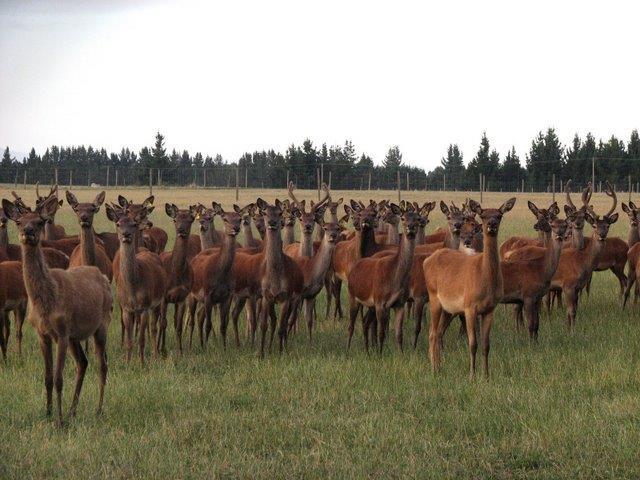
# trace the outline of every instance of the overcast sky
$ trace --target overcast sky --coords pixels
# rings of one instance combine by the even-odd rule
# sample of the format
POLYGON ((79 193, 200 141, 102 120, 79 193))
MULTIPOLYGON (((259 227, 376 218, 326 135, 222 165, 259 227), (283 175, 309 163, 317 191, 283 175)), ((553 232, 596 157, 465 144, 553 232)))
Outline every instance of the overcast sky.
POLYGON ((317 144, 342 144, 347 138, 378 163, 391 145, 398 144, 407 163, 433 169, 450 143, 459 143, 467 162, 475 155, 483 130, 503 156, 513 143, 523 160, 535 133, 552 125, 566 144, 577 133, 593 132, 598 137, 619 136, 625 139, 640 123, 639 2, 595 1, 457 1, 453 2, 293 1, 179 1, 54 1, 1 0, 0 15, 0 144, 24 153, 33 145, 40 151, 50 145, 91 144, 113 150, 150 144, 157 129, 165 134, 168 148, 186 149, 235 160, 244 152, 272 148, 282 150, 309 137, 317 144))

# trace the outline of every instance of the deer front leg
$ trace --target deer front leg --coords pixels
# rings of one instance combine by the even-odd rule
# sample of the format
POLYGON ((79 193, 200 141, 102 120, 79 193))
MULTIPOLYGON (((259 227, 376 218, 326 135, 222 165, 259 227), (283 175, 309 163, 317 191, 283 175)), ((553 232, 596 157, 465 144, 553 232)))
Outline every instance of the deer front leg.
POLYGON ((376 318, 378 326, 379 344, 378 346, 380 355, 383 351, 384 342, 388 328, 389 310, 383 305, 376 305, 375 309, 376 313, 376 318))
POLYGON ((482 332, 483 354, 483 362, 485 378, 489 380, 489 364, 490 338, 490 332, 492 324, 493 315, 493 311, 485 314, 482 318, 482 332))
POLYGON ((185 301, 181 301, 175 305, 174 316, 174 328, 176 333, 176 337, 178 345, 178 350, 181 355, 183 351, 182 346, 182 341, 183 327, 185 312, 186 308, 185 301))
POLYGON ((443 310, 439 301, 435 298, 430 298, 430 314, 431 318, 429 328, 429 354, 432 366, 433 374, 437 373, 440 369, 441 365, 441 343, 438 337, 439 327, 443 310))
POLYGON ((147 323, 149 315, 149 311, 145 310, 140 316, 139 327, 138 326, 139 332, 139 355, 142 367, 145 365, 145 351, 146 337, 147 323))
POLYGON ((6 331, 6 326, 8 323, 7 315, 4 310, 0 308, 0 349, 2 353, 3 359, 5 362, 7 358, 6 351, 7 353, 7 343, 8 335, 6 331))
POLYGON ((281 308, 280 315, 280 319, 278 331, 279 343, 279 353, 282 354, 285 346, 287 332, 288 322, 289 317, 291 313, 291 309, 296 305, 296 301, 288 299, 283 302, 281 308))
POLYGON ((123 310, 123 316, 126 334, 126 361, 128 364, 131 360, 133 348, 134 327, 135 319, 135 313, 128 310, 123 310))
POLYGON ((424 313, 425 299, 423 298, 418 298, 415 300, 414 307, 415 327, 414 334, 413 345, 414 351, 417 347, 417 343, 422 327, 423 317, 424 313))
POLYGON ((51 411, 53 384, 53 361, 52 342, 51 337, 44 335, 39 335, 39 341, 45 364, 45 373, 46 403, 46 415, 50 416, 52 412, 51 411))
POLYGON ((395 308, 394 316, 395 332, 396 342, 400 350, 403 351, 403 328, 404 318, 406 314, 406 304, 399 307, 395 308))
POLYGON ((260 340, 260 357, 263 358, 267 331, 267 318, 272 307, 272 301, 264 297, 260 301, 261 305, 259 314, 260 320, 261 339, 260 340))
MULTIPOLYGON (((228 319, 230 307, 231 297, 229 296, 222 301, 219 307, 220 319, 220 326, 223 348, 226 349, 227 343, 227 335, 228 319)), ((238 333, 236 327, 236 343, 238 347, 239 343, 238 333)))
POLYGON ((472 380, 475 374, 476 366, 476 359, 477 347, 476 330, 475 326, 477 318, 477 314, 474 308, 470 308, 465 310, 465 315, 466 329, 468 341, 469 354, 470 366, 470 377, 472 380))
POLYGON ((22 351, 21 344, 22 346, 23 332, 23 327, 24 321, 26 314, 26 306, 20 307, 14 311, 16 334, 17 344, 17 348, 18 356, 21 357, 22 351))
POLYGON ((88 364, 88 360, 80 342, 75 340, 70 340, 69 345, 71 353, 76 363, 76 384, 73 398, 69 413, 70 417, 75 417, 81 391, 86 371, 88 364))
MULTIPOLYGON (((353 296, 349 295, 349 314, 348 337, 347 348, 349 351, 353 335, 358 312, 359 308, 357 301, 353 296)), ((368 353, 368 338, 365 338, 365 347, 368 353)), ((364 317, 363 318, 363 333, 366 336, 364 317)))
POLYGON ((62 335, 58 337, 58 345, 56 359, 56 365, 54 375, 54 383, 56 391, 58 422, 57 420, 58 426, 62 426, 63 422, 62 413, 62 400, 63 378, 63 373, 65 364, 67 347, 68 345, 68 338, 62 335))
POLYGON ((95 354, 99 365, 99 399, 96 414, 99 415, 102 413, 104 394, 104 390, 106 382, 108 370, 106 347, 107 335, 107 331, 105 326, 101 326, 94 335, 95 354))

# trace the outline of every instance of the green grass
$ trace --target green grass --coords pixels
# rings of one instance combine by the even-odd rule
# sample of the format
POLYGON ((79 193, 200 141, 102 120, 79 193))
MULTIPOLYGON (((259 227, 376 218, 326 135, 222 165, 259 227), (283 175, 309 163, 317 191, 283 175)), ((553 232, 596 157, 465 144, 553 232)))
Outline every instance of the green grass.
MULTIPOLYGON (((120 321, 114 311, 109 340, 110 367, 104 414, 96 419, 97 373, 92 356, 77 416, 61 431, 44 414, 43 365, 33 329, 26 325, 23 358, 17 358, 12 336, 9 360, 0 370, 0 478, 194 478, 351 478, 376 477, 459 478, 637 478, 640 474, 637 451, 640 440, 639 352, 640 342, 636 310, 620 308, 614 276, 609 272, 595 274, 591 295, 580 303, 576 332, 569 336, 565 330, 563 309, 542 318, 539 345, 530 346, 525 333, 516 331, 510 309, 499 307, 493 323, 491 359, 492 378, 469 381, 466 342, 458 336, 456 322, 446 335, 443 371, 434 377, 428 364, 425 329, 417 351, 399 352, 391 340, 383 355, 364 355, 360 329, 350 353, 345 351, 346 324, 321 320, 312 346, 300 330, 282 357, 274 353, 260 361, 249 347, 221 349, 219 336, 211 340, 206 352, 197 347, 178 358, 173 352, 173 330, 169 327, 169 357, 152 361, 144 369, 136 362, 126 366, 119 343, 120 321)), ((502 238, 517 232, 528 233, 532 222, 521 199, 514 213, 505 217, 502 238)), ((74 371, 73 361, 69 357, 65 374, 65 412, 71 402, 74 371)), ((74 232, 75 222, 66 205, 58 220, 74 232)), ((627 218, 622 218, 611 234, 627 237, 627 218)), ((190 192, 200 198, 220 198, 221 192, 190 192)), ((162 207, 153 221, 169 229, 162 207)), ((157 202, 176 197, 175 192, 160 191, 157 202)), ((405 323, 405 342, 412 336, 413 321, 405 323)), ((97 230, 109 226, 101 212, 97 230)), ((95 193, 79 191, 81 201, 95 193)), ((442 224, 438 211, 431 227, 442 224)), ((324 312, 323 296, 318 311, 324 312)))

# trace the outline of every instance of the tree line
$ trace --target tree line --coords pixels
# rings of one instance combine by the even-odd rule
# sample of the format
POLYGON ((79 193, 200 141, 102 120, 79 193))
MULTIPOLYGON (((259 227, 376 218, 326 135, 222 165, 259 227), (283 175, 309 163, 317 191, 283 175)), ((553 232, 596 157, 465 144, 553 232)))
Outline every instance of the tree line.
POLYGON ((240 186, 264 188, 282 188, 290 178, 300 188, 316 188, 319 175, 335 189, 395 189, 399 178, 403 188, 417 189, 478 190, 480 175, 484 175, 485 189, 490 190, 517 191, 523 186, 538 191, 548 189, 554 173, 558 186, 570 178, 578 185, 586 184, 591 178, 593 160, 596 178, 625 186, 630 175, 634 183, 640 179, 640 138, 637 130, 633 130, 627 142, 612 136, 607 141, 597 140, 591 133, 582 138, 576 134, 570 146, 562 145, 554 129, 550 128, 534 137, 523 162, 513 146, 503 157, 491 146, 487 135, 483 134, 476 155, 467 164, 458 145, 450 144, 438 167, 430 171, 407 164, 398 146, 391 147, 379 163, 365 153, 357 155, 355 146, 348 140, 342 145, 316 147, 311 140, 305 139, 300 146, 293 144, 283 153, 272 150, 248 152, 235 161, 228 161, 218 154, 214 156, 175 150, 167 152, 164 135, 157 133, 153 147, 143 147, 138 153, 126 147, 117 153, 88 146, 50 147, 40 156, 34 148, 20 161, 12 156, 9 146, 5 148, 0 164, 0 183, 22 182, 25 171, 29 182, 51 183, 53 171, 59 170, 61 183, 67 183, 67 177, 75 184, 89 183, 114 184, 120 174, 119 185, 139 185, 148 183, 174 185, 234 186, 238 175, 240 186), (149 168, 155 172, 149 179, 149 168))

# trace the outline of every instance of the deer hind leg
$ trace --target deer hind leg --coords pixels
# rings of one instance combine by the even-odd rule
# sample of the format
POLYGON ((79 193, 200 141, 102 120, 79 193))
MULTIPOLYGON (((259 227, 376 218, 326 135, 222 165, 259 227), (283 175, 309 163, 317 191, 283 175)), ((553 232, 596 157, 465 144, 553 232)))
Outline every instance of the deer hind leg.
POLYGON ((297 300, 286 300, 282 305, 280 314, 281 314, 278 332, 279 342, 279 353, 283 353, 286 342, 289 319, 292 313, 293 309, 297 308, 298 304, 297 300))
POLYGON ((183 301, 175 304, 174 313, 174 330, 175 330, 179 353, 182 354, 183 350, 182 345, 182 340, 184 320, 185 313, 186 309, 186 305, 185 301, 183 301))
MULTIPOLYGON (((214 305, 213 300, 210 295, 205 295, 204 307, 205 317, 204 331, 205 333, 204 338, 204 342, 201 338, 201 343, 203 348, 208 342, 209 337, 213 328, 213 311, 214 305)), ((223 339, 223 344, 227 340, 223 339)))
POLYGON ((264 357, 264 353, 266 337, 267 333, 267 317, 268 317, 272 307, 272 301, 263 298, 259 301, 261 303, 259 316, 260 318, 260 328, 261 332, 260 345, 260 357, 264 357))
POLYGON ((477 313, 475 308, 470 308, 465 311, 465 318, 469 352, 470 370, 470 378, 474 377, 476 369, 476 360, 477 346, 476 329, 477 313))
POLYGON ((149 313, 147 317, 147 324, 149 331, 148 333, 152 343, 153 353, 153 358, 157 358, 159 352, 160 342, 160 337, 158 328, 159 310, 154 308, 149 313))
POLYGON ((334 299, 335 305, 334 310, 334 314, 333 316, 335 321, 342 319, 343 314, 341 302, 341 290, 342 282, 336 275, 332 282, 332 294, 334 299))
POLYGON ((635 282, 636 278, 636 274, 635 269, 631 265, 629 269, 629 274, 628 274, 624 293, 623 298, 623 309, 625 308, 631 289, 635 282))
POLYGON ((516 329, 519 330, 524 326, 523 317, 523 305, 521 304, 514 304, 513 307, 514 315, 516 322, 516 329))
POLYGON ((326 300, 325 311, 325 318, 328 319, 330 315, 331 309, 332 297, 333 299, 332 290, 332 285, 331 287, 332 280, 332 276, 329 274, 327 274, 324 280, 324 287, 326 300))
POLYGON ((378 338, 379 344, 378 346, 379 354, 382 354, 383 349, 388 327, 389 313, 389 309, 385 308, 384 305, 376 305, 375 310, 378 327, 378 338))
POLYGON ((313 337, 312 339, 313 332, 314 320, 315 302, 315 298, 307 298, 309 299, 304 299, 303 303, 304 309, 304 313, 308 328, 309 342, 312 343, 313 337))
POLYGON ((70 417, 75 417, 81 391, 88 363, 87 357, 80 342, 75 340, 70 340, 69 345, 71 353, 76 363, 76 384, 73 398, 69 413, 70 417))
MULTIPOLYGON (((347 348, 349 351, 351 343, 357 318, 357 314, 359 309, 359 306, 355 298, 356 297, 349 296, 349 313, 348 336, 347 348)), ((365 322, 363 316, 363 332, 366 338, 366 333, 364 329, 365 322)), ((365 338, 365 342, 368 351, 368 339, 365 338)))
POLYGON ((96 413, 98 415, 102 413, 104 394, 104 390, 106 382, 108 370, 106 347, 107 335, 107 331, 106 326, 102 325, 94 334, 95 355, 98 362, 99 372, 99 396, 98 407, 96 413))
POLYGON ((481 329, 482 329, 483 357, 483 364, 485 377, 488 379, 489 377, 489 365, 490 337, 490 332, 492 324, 493 315, 493 311, 484 315, 483 314, 481 329))
POLYGON ((189 341, 189 349, 193 348, 192 347, 193 333, 196 321, 196 313, 197 301, 194 296, 189 296, 187 300, 188 316, 189 341))
MULTIPOLYGON (((228 321, 231 299, 230 295, 222 300, 219 307, 220 319, 220 326, 222 341, 223 348, 226 349, 227 345, 227 333, 228 321)), ((236 327, 236 343, 239 347, 239 340, 236 327)))
POLYGON ((567 327, 572 334, 575 326, 575 321, 577 309, 578 297, 578 292, 574 289, 570 289, 565 292, 567 313, 567 327))
MULTIPOLYGON (((238 322, 238 318, 232 316, 232 320, 234 332, 236 347, 240 348, 241 344, 239 336, 238 322)), ((232 296, 230 295, 229 294, 228 301, 228 305, 226 314, 227 316, 227 323, 231 309, 232 296)))
POLYGON ((6 312, 0 306, 0 349, 2 353, 3 358, 6 362, 7 356, 7 350, 8 336, 6 327, 8 323, 8 316, 6 312))
POLYGON ((206 308, 203 302, 199 302, 199 308, 196 315, 197 317, 197 322, 201 347, 203 350, 205 346, 204 343, 204 332, 205 314, 206 308))
POLYGON ((17 347, 18 356, 20 357, 22 354, 23 327, 23 326, 26 315, 26 305, 17 308, 14 312, 16 333, 17 347))
POLYGON ((403 332, 404 318, 406 314, 407 310, 407 306, 405 302, 405 304, 395 308, 394 316, 395 334, 396 342, 400 351, 403 351, 403 332))
POLYGON ((121 306, 120 308, 120 312, 121 332, 121 346, 122 348, 125 344, 125 340, 127 327, 126 328, 124 317, 124 312, 121 306))
POLYGON ((365 349, 365 353, 369 354, 370 337, 374 335, 374 333, 372 333, 373 327, 376 323, 375 308, 368 308, 365 315, 362 318, 362 325, 364 341, 365 349))
POLYGON ((615 264, 611 269, 611 270, 617 278, 619 282, 620 291, 619 296, 622 297, 624 293, 627 281, 627 277, 624 273, 624 265, 615 264))
POLYGON ((440 370, 441 362, 441 343, 438 337, 438 333, 440 329, 440 323, 443 312, 440 302, 435 298, 430 298, 430 314, 431 318, 429 326, 429 354, 434 374, 440 370))
POLYGON ((132 355, 133 348, 134 326, 134 321, 136 316, 134 312, 128 311, 123 311, 123 316, 125 328, 126 336, 125 342, 126 354, 126 363, 130 362, 132 355))
POLYGON ((145 353, 146 337, 147 323, 149 319, 150 314, 149 310, 146 310, 140 314, 139 329, 139 336, 138 340, 139 344, 139 355, 142 367, 145 365, 145 353))
POLYGON ((166 316, 167 312, 167 305, 163 299, 160 306, 155 311, 151 329, 154 330, 154 324, 157 330, 153 337, 155 341, 155 355, 160 354, 166 354, 165 340, 167 325, 167 320, 166 316))
POLYGON ((247 302, 246 316, 247 318, 247 326, 249 330, 250 340, 252 349, 255 345, 255 340, 257 329, 258 318, 256 310, 256 300, 254 297, 250 297, 247 302))
POLYGON ((56 392, 57 408, 58 418, 57 422, 60 427, 63 424, 62 411, 62 401, 63 379, 63 375, 66 357, 68 342, 68 338, 62 335, 58 337, 57 346, 56 365, 54 375, 54 384, 56 392))
POLYGON ((422 327, 423 317, 424 313, 425 299, 423 298, 417 298, 414 303, 414 309, 415 327, 414 334, 413 345, 414 351, 417 347, 418 340, 422 327))
POLYGON ((527 320, 530 341, 537 341, 537 337, 538 325, 536 311, 536 302, 531 298, 526 298, 521 306, 521 310, 524 309, 524 313, 527 320))

